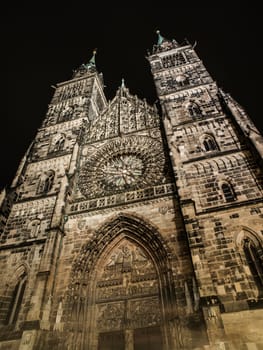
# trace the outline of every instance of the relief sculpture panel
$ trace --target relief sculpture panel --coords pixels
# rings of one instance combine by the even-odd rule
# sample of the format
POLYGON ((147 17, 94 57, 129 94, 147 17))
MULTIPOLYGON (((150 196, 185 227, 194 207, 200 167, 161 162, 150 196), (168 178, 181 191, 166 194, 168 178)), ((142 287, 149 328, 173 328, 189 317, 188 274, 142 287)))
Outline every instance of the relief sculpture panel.
POLYGON ((158 277, 153 262, 146 252, 140 247, 127 239, 120 242, 110 253, 104 263, 96 285, 97 323, 98 331, 124 330, 128 328, 134 328, 147 327, 160 324, 161 320, 161 313, 159 297, 158 277))

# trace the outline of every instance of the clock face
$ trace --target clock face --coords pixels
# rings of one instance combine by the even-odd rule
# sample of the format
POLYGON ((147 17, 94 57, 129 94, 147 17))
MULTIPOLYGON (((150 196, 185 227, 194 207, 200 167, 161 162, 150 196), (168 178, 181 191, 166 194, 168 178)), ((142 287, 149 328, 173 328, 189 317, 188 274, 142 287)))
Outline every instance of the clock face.
POLYGON ((103 146, 90 156, 87 161, 80 170, 78 185, 80 190, 85 197, 95 197, 103 195, 107 195, 118 192, 132 190, 154 185, 159 182, 163 175, 163 171, 165 162, 164 153, 162 148, 162 144, 158 141, 149 137, 141 136, 132 136, 113 141, 103 146))

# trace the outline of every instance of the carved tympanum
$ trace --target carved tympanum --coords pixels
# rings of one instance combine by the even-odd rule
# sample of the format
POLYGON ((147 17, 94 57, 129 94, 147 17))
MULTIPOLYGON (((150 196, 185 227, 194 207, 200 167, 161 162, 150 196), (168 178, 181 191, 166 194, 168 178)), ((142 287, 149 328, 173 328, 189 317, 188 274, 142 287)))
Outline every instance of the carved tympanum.
POLYGON ((97 321, 97 326, 100 331, 105 331, 118 330, 130 328, 137 328, 154 326, 160 324, 161 320, 161 313, 159 304, 157 274, 153 263, 150 257, 137 245, 126 239, 120 242, 111 252, 105 261, 97 282, 96 287, 97 321))

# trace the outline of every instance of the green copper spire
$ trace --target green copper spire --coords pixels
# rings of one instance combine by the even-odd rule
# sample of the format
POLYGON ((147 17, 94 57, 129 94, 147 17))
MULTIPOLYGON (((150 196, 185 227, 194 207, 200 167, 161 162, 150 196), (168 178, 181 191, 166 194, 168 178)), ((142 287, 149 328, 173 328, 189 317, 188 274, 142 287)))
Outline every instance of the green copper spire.
POLYGON ((93 55, 92 57, 86 65, 84 65, 86 69, 87 68, 88 69, 92 67, 96 68, 95 56, 97 51, 96 50, 95 48, 93 51, 93 55))
POLYGON ((157 45, 161 45, 164 40, 164 36, 163 38, 162 35, 161 35, 159 30, 157 30, 156 33, 158 34, 158 38, 157 45))

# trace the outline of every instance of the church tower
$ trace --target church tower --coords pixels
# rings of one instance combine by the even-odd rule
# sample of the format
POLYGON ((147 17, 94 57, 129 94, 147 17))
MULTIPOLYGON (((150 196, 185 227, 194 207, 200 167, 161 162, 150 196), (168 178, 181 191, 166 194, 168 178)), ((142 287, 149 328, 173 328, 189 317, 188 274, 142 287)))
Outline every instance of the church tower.
POLYGON ((258 346, 262 346, 263 339, 255 320, 260 320, 260 327, 263 326, 262 298, 263 294, 263 264, 262 245, 263 241, 262 198, 262 178, 263 138, 245 112, 232 97, 223 92, 209 74, 191 45, 187 43, 180 45, 174 40, 167 40, 158 32, 158 42, 149 58, 153 75, 163 114, 163 121, 171 157, 178 195, 178 200, 182 213, 200 298, 200 303, 206 323, 207 334, 210 344, 225 344, 223 348, 233 347, 239 349, 244 346, 250 349, 258 342, 258 346), (252 328, 248 329, 245 323, 250 324, 252 328), (242 328, 245 334, 240 335, 242 328), (237 333, 237 323, 240 327, 237 333))
POLYGON ((0 297, 0 350, 44 350, 49 349, 68 350, 126 350, 259 349, 262 344, 263 245, 262 164, 263 146, 262 137, 244 111, 230 96, 219 89, 189 43, 180 45, 174 40, 166 40, 158 31, 158 41, 147 58, 150 64, 160 104, 160 110, 131 94, 123 79, 112 101, 105 100, 103 76, 97 71, 94 52, 90 61, 75 70, 72 79, 58 84, 42 124, 21 163, 11 186, 1 194, 0 297))

